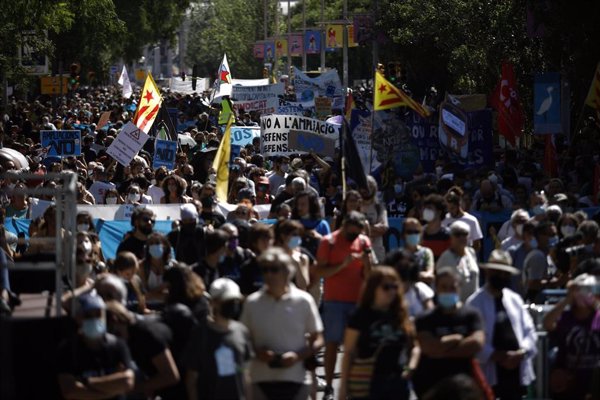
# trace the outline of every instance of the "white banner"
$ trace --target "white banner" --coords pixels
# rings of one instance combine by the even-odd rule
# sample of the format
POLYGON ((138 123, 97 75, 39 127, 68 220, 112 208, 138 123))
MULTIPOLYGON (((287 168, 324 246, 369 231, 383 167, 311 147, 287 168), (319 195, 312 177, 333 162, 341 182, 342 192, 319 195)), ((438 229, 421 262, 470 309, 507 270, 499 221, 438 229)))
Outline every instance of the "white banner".
MULTIPOLYGON (((290 130, 294 130, 314 133, 323 135, 339 140, 339 133, 340 125, 330 124, 316 119, 293 115, 268 115, 261 117, 261 152, 264 156, 279 155, 286 155, 294 153, 299 153, 299 151, 288 148, 288 135, 290 130)), ((336 142, 336 148, 340 144, 336 142)))
POLYGON ((269 80, 268 78, 265 78, 261 79, 232 79, 232 85, 235 86, 262 86, 269 85, 269 80))
POLYGON ((184 82, 180 77, 174 77, 170 79, 170 84, 169 88, 171 92, 184 94, 201 93, 209 88, 209 78, 196 78, 196 88, 197 89, 193 90, 192 85, 192 79, 189 75, 184 82))
POLYGON ((122 129, 116 138, 105 152, 124 166, 128 166, 132 160, 143 146, 148 139, 150 137, 131 122, 128 122, 122 129))
POLYGON ((279 99, 276 97, 270 97, 270 98, 254 100, 244 101, 237 101, 233 102, 234 109, 238 112, 242 109, 246 112, 254 111, 259 112, 261 115, 272 114, 276 113, 279 102, 279 99))
POLYGON ((272 98, 278 98, 278 96, 283 96, 285 92, 285 88, 283 83, 279 83, 275 84, 260 86, 234 86, 232 96, 234 102, 257 100, 272 98))
POLYGON ((279 99, 279 105, 277 109, 277 114, 286 115, 314 116, 315 112, 315 105, 314 101, 300 102, 295 102, 279 99), (309 113, 309 115, 305 114, 309 113))
POLYGON ((311 78, 294 66, 294 79, 292 80, 297 98, 297 101, 308 101, 312 100, 316 97, 328 97, 332 99, 332 108, 337 109, 343 109, 344 105, 344 95, 341 81, 336 69, 327 71, 315 78, 311 78))

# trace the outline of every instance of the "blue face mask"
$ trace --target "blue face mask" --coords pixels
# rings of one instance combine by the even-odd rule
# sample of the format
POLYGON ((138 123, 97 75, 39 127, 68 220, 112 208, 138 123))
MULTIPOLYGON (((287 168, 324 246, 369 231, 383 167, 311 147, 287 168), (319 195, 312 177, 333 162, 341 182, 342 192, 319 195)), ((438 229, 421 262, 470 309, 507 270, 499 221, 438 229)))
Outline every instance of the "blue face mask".
POLYGON ((456 293, 438 293, 437 298, 438 304, 442 307, 446 309, 450 309, 455 307, 458 303, 460 299, 459 300, 459 295, 456 293))
POLYGON ((294 235, 288 241, 288 246, 290 249, 294 249, 300 246, 302 242, 302 240, 300 236, 294 235))
POLYGON ((530 247, 534 249, 536 249, 538 247, 538 243, 536 238, 532 238, 529 243, 530 247))
POLYGON ((535 216, 543 214, 545 211, 544 207, 541 205, 536 205, 531 211, 535 216))
POLYGON ((416 233, 418 234, 410 234, 406 235, 405 240, 406 244, 410 246, 416 246, 419 244, 420 240, 420 234, 416 233))
POLYGON ((550 247, 554 247, 558 244, 559 240, 558 236, 553 236, 548 239, 548 246, 550 247))
POLYGON ((162 258, 164 253, 164 249, 162 245, 160 244, 153 244, 148 247, 148 251, 151 257, 157 259, 162 258))
POLYGON ((87 338, 92 340, 101 338, 106 332, 106 322, 101 318, 96 318, 94 319, 85 319, 82 324, 81 331, 83 335, 87 338))

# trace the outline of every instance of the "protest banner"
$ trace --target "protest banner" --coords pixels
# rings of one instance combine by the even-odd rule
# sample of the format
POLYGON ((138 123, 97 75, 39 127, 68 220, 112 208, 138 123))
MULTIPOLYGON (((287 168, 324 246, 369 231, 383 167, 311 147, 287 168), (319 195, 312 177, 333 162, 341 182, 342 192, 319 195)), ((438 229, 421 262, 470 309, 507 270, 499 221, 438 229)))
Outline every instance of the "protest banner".
POLYGON ((247 112, 253 111, 258 112, 262 115, 271 114, 276 113, 278 107, 279 99, 276 97, 269 97, 271 98, 253 100, 243 101, 236 101, 233 103, 233 107, 238 113, 241 109, 247 112))
POLYGON ((102 113, 98 122, 97 125, 96 129, 100 130, 101 129, 109 122, 111 113, 110 111, 107 111, 102 113))
POLYGON ((209 78, 204 78, 196 77, 196 89, 194 90, 192 86, 192 77, 188 76, 185 81, 180 77, 174 77, 170 79, 170 84, 169 88, 171 92, 184 94, 201 93, 209 88, 209 78))
POLYGON ((533 110, 534 114, 534 133, 539 134, 554 134, 563 132, 561 117, 561 80, 560 73, 552 73, 536 74, 534 88, 534 106, 533 110))
POLYGON ((252 143, 254 138, 260 137, 260 127, 247 127, 231 126, 231 142, 232 146, 235 145, 242 147, 252 143))
POLYGON ((271 98, 277 98, 284 95, 285 88, 283 83, 277 83, 277 84, 254 86, 249 86, 233 85, 232 98, 235 102, 240 102, 256 100, 261 100, 271 98))
POLYGON ((314 99, 316 118, 319 119, 325 119, 331 115, 332 107, 332 102, 331 98, 325 97, 317 97, 314 99))
POLYGON ((261 148, 263 156, 280 155, 288 155, 298 151, 290 147, 289 148, 288 137, 290 130, 298 130, 327 136, 337 140, 339 139, 339 132, 340 126, 328 123, 315 119, 306 117, 291 115, 268 115, 261 117, 261 148))
POLYGON ((153 160, 153 167, 154 169, 158 168, 162 166, 166 166, 170 170, 174 169, 177 150, 177 142, 157 139, 155 143, 155 152, 153 160))
POLYGON ((335 139, 327 137, 322 135, 309 132, 290 130, 288 138, 289 147, 296 150, 299 152, 310 152, 312 151, 319 155, 324 157, 328 156, 333 158, 335 155, 335 139))
POLYGON ((45 156, 65 157, 72 156, 77 156, 81 155, 81 131, 77 130, 58 130, 54 131, 40 131, 40 138, 41 146, 45 153, 45 156))
POLYGON ((128 166, 132 160, 143 146, 148 139, 150 137, 131 122, 128 122, 122 129, 116 138, 108 148, 106 153, 124 166, 128 166))
POLYGON ((300 102, 295 102, 279 99, 279 104, 276 114, 287 115, 314 116, 315 112, 315 105, 314 101, 300 102))
POLYGON ((379 167, 380 163, 375 160, 371 164, 371 157, 372 153, 371 148, 371 111, 367 110, 353 109, 351 114, 350 125, 352 136, 356 144, 357 149, 364 171, 369 173, 371 166, 374 170, 379 167))
POLYGON ((294 77, 292 81, 295 89, 297 101, 303 102, 313 100, 316 96, 332 98, 332 108, 337 109, 343 109, 344 103, 342 84, 336 69, 327 71, 315 78, 311 78, 299 69, 294 66, 294 77))
POLYGON ((311 30, 305 32, 304 39, 304 43, 306 54, 320 54, 321 42, 321 31, 316 31, 311 30))
POLYGON ((236 78, 232 79, 232 85, 235 86, 264 86, 269 85, 269 79, 267 78, 255 79, 234 79, 236 78))

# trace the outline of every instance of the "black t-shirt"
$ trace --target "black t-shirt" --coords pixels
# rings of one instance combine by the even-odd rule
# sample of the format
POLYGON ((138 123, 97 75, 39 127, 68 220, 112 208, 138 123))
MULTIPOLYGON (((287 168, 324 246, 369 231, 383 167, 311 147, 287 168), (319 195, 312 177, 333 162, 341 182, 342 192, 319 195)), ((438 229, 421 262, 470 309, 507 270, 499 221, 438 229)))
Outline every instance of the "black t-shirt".
POLYGON ((200 216, 204 221, 204 225, 206 226, 211 225, 216 229, 218 228, 225 223, 225 217, 221 214, 217 213, 213 211, 203 211, 200 216))
POLYGON ((280 194, 276 196, 271 204, 270 213, 274 213, 275 210, 277 210, 278 206, 293 198, 294 196, 284 190, 280 194))
POLYGON ((248 330, 244 325, 236 321, 230 321, 229 328, 226 332, 219 330, 211 323, 201 325, 192 331, 186 353, 186 369, 197 371, 199 376, 197 386, 200 399, 225 400, 244 399, 242 367, 252 356, 250 337, 248 330))
MULTIPOLYGON (((428 332, 433 336, 437 338, 452 334, 459 334, 465 337, 483 329, 481 317, 479 313, 476 309, 469 306, 464 306, 451 313, 444 312, 439 306, 416 317, 416 325, 417 333, 424 332, 428 332)), ((432 382, 438 382, 447 377, 459 374, 466 374, 473 377, 472 358, 431 358, 422 353, 418 367, 413 380, 417 394, 421 394, 429 388, 432 382)))
MULTIPOLYGON (((492 345, 495 350, 504 351, 518 350, 520 346, 514 331, 510 320, 502 303, 502 296, 495 299, 495 308, 496 312, 493 335, 492 345)), ((502 386, 501 390, 516 390, 520 385, 520 369, 516 368, 511 370, 506 369, 497 363, 497 376, 498 386, 502 386)))
POLYGON ((117 249, 117 254, 123 251, 127 251, 131 252, 136 255, 139 260, 145 259, 145 246, 146 242, 145 240, 141 240, 137 238, 131 232, 128 237, 120 243, 117 249))
POLYGON ((227 255, 222 263, 218 264, 219 276, 228 278, 239 284, 241 280, 241 268, 243 264, 246 260, 250 259, 252 255, 250 251, 239 247, 233 252, 235 253, 231 256, 227 255))
POLYGON ((168 343, 172 340, 170 329, 164 324, 158 321, 144 320, 139 320, 129 327, 129 335, 128 344, 130 348, 133 359, 143 374, 149 378, 156 374, 156 369, 152 361, 153 358, 162 353, 168 348, 168 343))
MULTIPOLYGON (((106 376, 121 371, 128 369, 133 369, 133 365, 128 347, 124 341, 111 334, 107 333, 98 348, 91 348, 86 345, 82 337, 78 335, 72 339, 64 340, 59 347, 59 358, 57 362, 57 368, 58 374, 69 374, 74 376, 78 379, 106 376)), ((126 397, 124 395, 114 397, 114 399, 121 399, 126 397)))
POLYGON ((375 374, 386 373, 401 372, 403 367, 408 363, 409 339, 404 331, 398 326, 397 317, 389 312, 378 311, 371 309, 357 308, 350 317, 347 327, 356 330, 360 332, 357 344, 357 357, 362 359, 376 357, 375 362, 375 374))
POLYGON ((204 228, 201 226, 191 226, 191 229, 183 224, 181 229, 172 231, 168 233, 167 237, 174 250, 176 260, 190 265, 198 261, 205 255, 204 238, 204 228))
POLYGON ((242 266, 240 272, 240 280, 239 284, 241 292, 246 296, 259 290, 263 285, 263 276, 255 256, 247 260, 242 266))
POLYGON ((193 272, 194 272, 203 279, 205 287, 209 288, 213 281, 220 277, 218 269, 216 269, 208 265, 204 259, 203 259, 196 263, 191 266, 193 272))

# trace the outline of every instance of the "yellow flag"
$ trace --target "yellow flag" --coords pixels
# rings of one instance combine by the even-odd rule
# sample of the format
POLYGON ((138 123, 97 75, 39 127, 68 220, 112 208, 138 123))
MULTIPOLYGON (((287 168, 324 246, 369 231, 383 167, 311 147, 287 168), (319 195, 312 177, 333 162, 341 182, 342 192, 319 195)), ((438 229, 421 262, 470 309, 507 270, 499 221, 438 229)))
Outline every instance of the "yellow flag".
POLYGON ((216 155, 213 162, 212 166, 216 173, 216 196, 219 201, 223 202, 227 202, 229 181, 229 164, 231 153, 231 126, 234 119, 230 117, 216 155))
POLYGON ((162 100, 159 90, 153 79, 151 74, 149 73, 146 79, 141 95, 137 109, 132 122, 145 133, 149 133, 151 127, 158 114, 162 100))
POLYGON ((595 109, 600 111, 600 63, 599 63, 596 70, 589 90, 586 99, 585 104, 595 109))
POLYGON ((429 116, 431 112, 415 101, 400 89, 394 86, 393 84, 386 80, 380 72, 376 71, 375 74, 375 84, 373 89, 374 93, 374 111, 391 109, 396 107, 405 106, 412 109, 423 117, 429 116))

